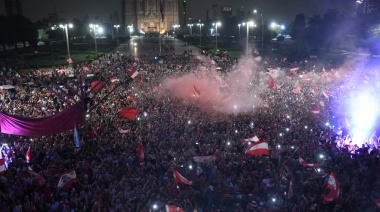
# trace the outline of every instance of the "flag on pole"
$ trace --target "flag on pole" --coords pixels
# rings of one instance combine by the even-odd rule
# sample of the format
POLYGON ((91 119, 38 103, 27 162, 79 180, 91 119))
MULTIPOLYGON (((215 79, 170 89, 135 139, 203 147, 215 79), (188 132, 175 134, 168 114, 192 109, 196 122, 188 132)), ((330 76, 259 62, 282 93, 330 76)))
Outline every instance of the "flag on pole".
POLYGON ((242 140, 242 144, 245 144, 249 142, 258 142, 259 140, 256 134, 257 133, 252 133, 254 134, 250 137, 246 139, 244 139, 242 140))
POLYGON ((186 211, 179 207, 172 205, 165 205, 165 208, 166 212, 186 212, 186 211))
POLYGON ((76 173, 74 169, 71 169, 61 174, 60 179, 58 183, 58 187, 64 189, 66 189, 70 187, 73 183, 77 182, 77 178, 76 173))
POLYGON ((139 162, 143 161, 144 157, 144 150, 143 146, 141 142, 138 143, 137 158, 139 162))
POLYGON ((248 147, 245 152, 247 155, 251 156, 266 155, 270 155, 268 144, 269 143, 262 141, 258 141, 260 142, 256 142, 248 146, 248 147))
POLYGON ((139 110, 132 108, 126 108, 122 109, 120 112, 119 110, 119 114, 123 116, 125 118, 130 120, 131 121, 135 119, 135 118, 140 112, 139 110))
POLYGON ((338 198, 339 194, 339 185, 338 181, 332 171, 328 177, 328 181, 327 188, 329 189, 329 193, 324 196, 323 199, 323 203, 329 203, 333 201, 338 198))
POLYGON ((177 182, 189 185, 193 185, 191 184, 194 182, 190 181, 181 175, 178 171, 174 170, 173 172, 174 180, 177 182))
POLYGON ((201 93, 200 92, 194 85, 193 87, 193 96, 194 96, 198 98, 199 98, 201 93))
POLYGON ((319 164, 318 163, 314 164, 308 163, 304 160, 303 159, 302 157, 301 159, 301 155, 299 152, 299 160, 300 164, 306 167, 310 168, 314 168, 319 166, 319 164))
POLYGON ((46 182, 46 180, 39 174, 33 171, 31 167, 28 165, 27 164, 28 172, 33 179, 34 180, 38 182, 39 186, 43 186, 46 182))
POLYGON ((77 148, 81 147, 80 146, 79 137, 76 125, 76 123, 74 123, 74 143, 77 148))
POLYGON ((1 159, 0 160, 0 174, 3 174, 6 170, 5 159, 3 158, 1 159))
POLYGON ((26 153, 26 158, 28 164, 31 160, 31 151, 30 147, 29 147, 26 153))
POLYGON ((141 76, 139 72, 135 69, 134 69, 132 70, 127 74, 133 79, 136 78, 139 78, 141 76))

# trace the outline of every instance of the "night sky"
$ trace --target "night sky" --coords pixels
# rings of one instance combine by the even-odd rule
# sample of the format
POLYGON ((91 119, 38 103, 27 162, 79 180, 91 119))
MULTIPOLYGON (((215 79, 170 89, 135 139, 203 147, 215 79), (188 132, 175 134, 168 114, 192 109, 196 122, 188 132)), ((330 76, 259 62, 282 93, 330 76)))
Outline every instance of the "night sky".
MULTIPOLYGON (((207 9, 210 9, 212 4, 225 5, 231 5, 233 8, 233 16, 237 8, 244 7, 244 10, 251 10, 256 9, 264 15, 264 19, 271 21, 275 21, 279 23, 287 24, 294 20, 295 15, 302 12, 308 17, 317 14, 323 14, 329 9, 334 8, 347 15, 351 15, 354 11, 355 7, 355 0, 187 0, 191 8, 191 14, 194 19, 205 19, 207 9)), ((121 16, 121 0, 21 0, 22 4, 23 15, 35 21, 48 16, 48 14, 54 12, 55 8, 59 11, 65 11, 59 16, 70 20, 73 18, 81 19, 88 14, 90 21, 97 17, 102 20, 109 21, 110 14, 116 12, 121 16)), ((5 0, 0 0, 0 14, 5 15, 4 2, 5 0)))

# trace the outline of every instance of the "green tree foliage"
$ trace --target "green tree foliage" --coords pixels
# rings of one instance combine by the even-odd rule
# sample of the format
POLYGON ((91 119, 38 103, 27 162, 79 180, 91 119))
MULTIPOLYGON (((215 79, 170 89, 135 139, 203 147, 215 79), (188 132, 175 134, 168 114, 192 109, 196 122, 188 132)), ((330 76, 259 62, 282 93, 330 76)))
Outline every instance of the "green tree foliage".
POLYGON ((36 46, 38 34, 34 23, 33 23, 28 19, 23 16, 0 16, 0 42, 4 49, 6 44, 10 46, 14 45, 17 49, 17 43, 22 42, 25 48, 27 41, 32 46, 36 46))

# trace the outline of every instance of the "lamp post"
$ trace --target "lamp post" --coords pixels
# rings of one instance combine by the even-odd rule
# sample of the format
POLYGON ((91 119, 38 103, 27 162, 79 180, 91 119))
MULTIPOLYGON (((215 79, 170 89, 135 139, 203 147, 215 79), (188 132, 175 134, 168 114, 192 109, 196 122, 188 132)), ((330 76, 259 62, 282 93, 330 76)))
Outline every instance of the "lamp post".
POLYGON ((71 59, 69 46, 68 31, 68 27, 71 28, 74 26, 71 24, 61 24, 60 27, 61 29, 62 27, 65 31, 66 38, 67 48, 68 57, 69 61, 71 59))
POLYGON ((117 43, 119 43, 118 28, 119 30, 120 25, 114 25, 114 28, 116 28, 117 34, 117 43))
POLYGON ((240 34, 241 24, 238 24, 239 30, 239 41, 240 39, 240 34))
POLYGON ((202 34, 201 29, 204 24, 202 23, 197 23, 197 24, 199 27, 200 36, 199 34, 200 38, 200 48, 201 46, 201 40, 202 34))
POLYGON ((176 28, 180 27, 180 25, 173 25, 174 30, 174 34, 175 34, 176 28))
POLYGON ((96 30, 98 27, 98 25, 96 24, 90 24, 89 26, 91 27, 94 33, 95 48, 96 52, 96 56, 98 56, 97 42, 96 37, 96 30))
POLYGON ((216 46, 215 44, 216 48, 216 53, 218 51, 217 42, 218 31, 216 30, 218 30, 218 26, 221 26, 221 22, 216 22, 218 23, 213 23, 213 26, 215 26, 215 31, 216 35, 215 33, 216 39, 216 46))
POLYGON ((246 47, 246 55, 248 55, 249 51, 248 52, 249 40, 249 28, 250 26, 254 26, 254 23, 251 21, 247 22, 246 21, 247 32, 246 47))
POLYGON ((192 35, 192 28, 193 24, 188 24, 188 25, 190 28, 190 35, 192 35))

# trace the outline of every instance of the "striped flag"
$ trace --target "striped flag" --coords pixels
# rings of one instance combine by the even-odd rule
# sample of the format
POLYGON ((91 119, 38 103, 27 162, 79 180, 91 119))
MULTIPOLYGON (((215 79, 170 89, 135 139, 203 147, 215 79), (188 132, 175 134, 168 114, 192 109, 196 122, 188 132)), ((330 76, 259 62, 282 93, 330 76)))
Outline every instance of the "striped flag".
POLYGON ((135 69, 133 70, 131 70, 128 74, 130 77, 134 79, 135 78, 139 78, 141 76, 139 72, 135 69))
POLYGON ((26 158, 28 164, 31 160, 31 151, 30 147, 29 147, 26 153, 26 158))
POLYGON ((60 179, 58 185, 59 188, 66 189, 70 187, 73 183, 77 182, 77 178, 76 173, 74 169, 71 169, 61 174, 60 179))
POLYGON ((200 92, 194 85, 193 87, 193 96, 194 96, 198 98, 199 98, 201 93, 200 92))
POLYGON ((268 143, 263 141, 259 141, 259 142, 254 143, 249 146, 245 152, 246 154, 251 156, 266 155, 270 155, 268 144, 268 143))
POLYGON ((186 212, 186 211, 179 207, 172 205, 165 205, 165 208, 166 212, 186 212))
POLYGON ((256 134, 257 133, 252 133, 254 134, 250 137, 246 139, 243 139, 242 144, 245 144, 249 142, 258 142, 259 140, 256 134))
POLYGON ((327 188, 328 188, 330 192, 323 197, 323 203, 329 203, 333 201, 338 198, 339 194, 339 185, 338 181, 333 172, 332 171, 328 177, 328 181, 327 188))
POLYGON ((310 168, 314 168, 319 166, 318 162, 317 164, 315 164, 307 163, 305 160, 304 161, 302 157, 301 159, 301 155, 299 152, 299 160, 300 164, 306 167, 310 168))
POLYGON ((28 172, 34 180, 38 182, 39 186, 43 186, 46 182, 46 180, 39 174, 33 171, 32 168, 28 165, 27 164, 28 172))
POLYGON ((318 107, 311 110, 311 112, 315 114, 319 114, 320 112, 320 108, 318 107))
POLYGON ((322 93, 325 98, 329 98, 329 97, 333 96, 333 93, 328 91, 322 91, 322 93))
POLYGON ((174 170, 173 172, 174 180, 177 182, 189 185, 193 185, 191 184, 194 182, 190 181, 181 175, 178 171, 174 170))

